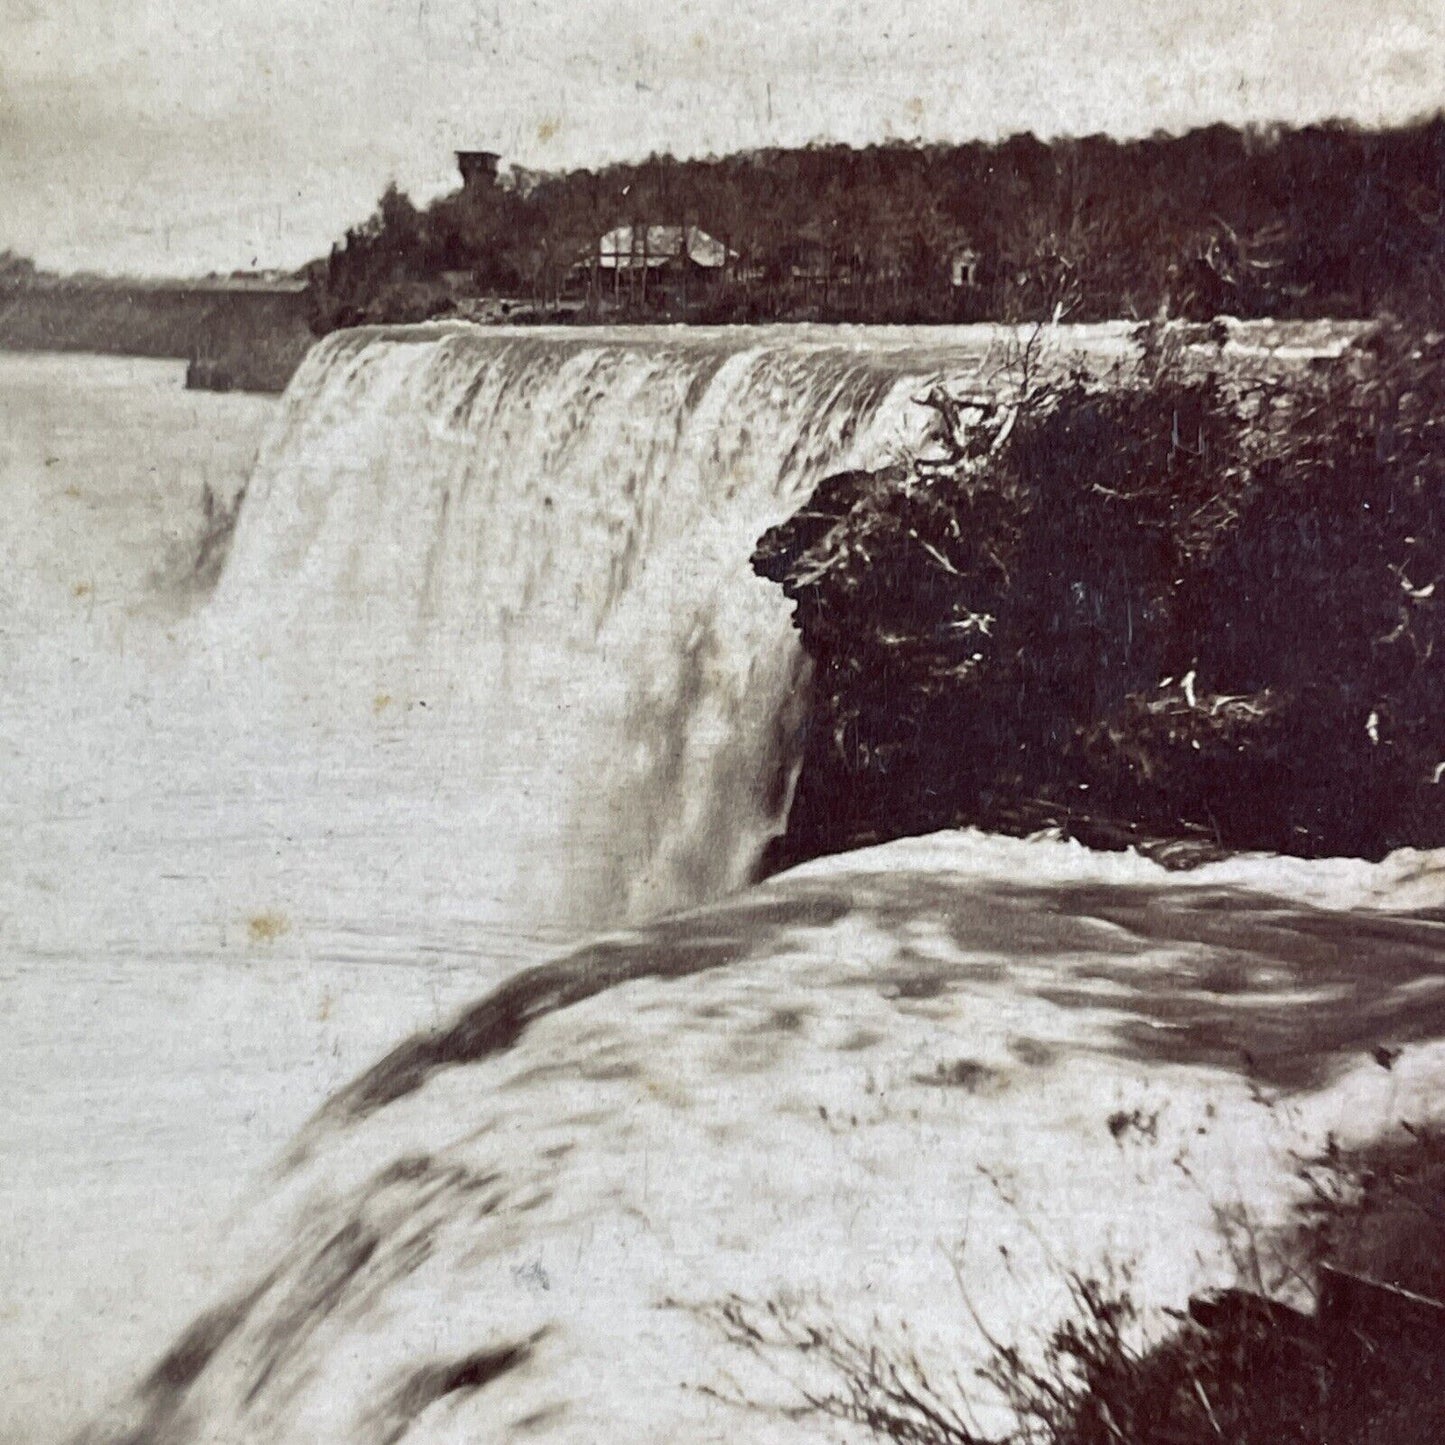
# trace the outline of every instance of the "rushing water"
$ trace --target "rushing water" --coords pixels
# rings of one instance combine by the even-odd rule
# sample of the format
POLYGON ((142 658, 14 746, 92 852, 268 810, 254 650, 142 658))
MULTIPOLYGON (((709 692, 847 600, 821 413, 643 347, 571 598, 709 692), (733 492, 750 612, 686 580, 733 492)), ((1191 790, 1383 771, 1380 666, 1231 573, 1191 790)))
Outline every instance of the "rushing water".
MULTIPOLYGON (((23 523, 5 537, 3 948, 13 1110, 0 1135, 17 1240, 0 1253, 11 1378, 0 1429, 28 1439, 79 1421, 209 1301, 222 1307, 110 1420, 118 1438, 337 1441, 488 1437, 523 1428, 557 1439, 731 1439, 812 1428, 720 1409, 710 1393, 738 1364, 690 1310, 730 1293, 804 1295, 831 1318, 910 1317, 937 1356, 963 1349, 950 1253, 965 1245, 970 1303, 1000 1331, 1053 1307, 1062 1266, 1131 1260, 1146 1300, 1166 1304, 1233 1267, 1214 1211, 1235 1202, 1275 1220, 1291 1198, 1288 1149, 1430 1113, 1440 1069, 1441 925, 1411 912, 1440 902, 1438 861, 1404 856, 1377 867, 1241 859, 1176 885, 1139 860, 965 836, 828 861, 738 894, 786 813, 807 676, 781 598, 746 566, 755 539, 833 469, 881 463, 918 437, 927 415, 913 400, 939 374, 973 374, 1000 351, 990 334, 828 331, 557 333, 433 329, 340 335, 313 352, 282 403, 185 395, 173 369, 30 358, 0 362, 9 439, 0 470, 23 523), (202 530, 201 483, 226 498, 251 476, 225 572, 209 597, 187 572, 202 530), (513 990, 341 1090, 367 1063, 499 985, 513 990), (335 1101, 236 1212, 247 1179, 330 1093, 335 1101), (478 1358, 512 1350, 514 1362, 484 1389, 478 1358), (1377 1041, 1407 1046, 1389 1074, 1369 1059, 1377 1041), (1155 1123, 1115 1137, 1109 1119, 1155 1123)), ((1072 337, 1107 359, 1121 331, 1072 337)))
POLYGON ((428 337, 345 336, 320 349, 294 383, 284 417, 257 469, 230 560, 208 618, 225 642, 273 660, 283 696, 326 718, 374 714, 377 727, 401 726, 430 786, 444 757, 447 788, 469 801, 468 831, 491 834, 486 878, 469 881, 513 917, 581 925, 646 916, 740 886, 784 815, 804 671, 783 604, 745 566, 760 524, 787 514, 830 466, 879 453, 905 415, 910 378, 847 350, 663 339, 635 342, 462 332, 428 337))
POLYGON ((910 423, 905 367, 821 341, 797 353, 773 341, 511 337, 449 333, 335 342, 314 355, 283 402, 184 393, 177 366, 72 357, 0 359, 8 514, 4 598, 0 908, 11 1043, 3 1189, 16 1222, 5 1252, 9 1372, 0 1432, 80 1417, 112 1374, 140 1367, 206 1294, 205 1265, 181 1270, 241 1184, 324 1097, 378 1051, 580 930, 702 900, 743 882, 786 805, 802 669, 782 600, 746 568, 756 533, 792 508, 826 467, 884 450, 910 423), (250 491, 220 591, 207 599, 188 573, 204 528, 203 487, 226 503, 250 476, 250 491))

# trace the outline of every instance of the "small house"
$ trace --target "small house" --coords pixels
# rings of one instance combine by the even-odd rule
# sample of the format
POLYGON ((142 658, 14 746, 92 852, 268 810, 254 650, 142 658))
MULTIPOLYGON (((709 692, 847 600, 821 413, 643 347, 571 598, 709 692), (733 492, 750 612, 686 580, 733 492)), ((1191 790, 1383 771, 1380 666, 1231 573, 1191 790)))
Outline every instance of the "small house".
POLYGON ((725 245, 696 226, 666 225, 619 226, 598 239, 595 259, 600 268, 609 272, 655 272, 688 269, 705 273, 720 273, 727 265, 731 255, 725 245))
POLYGON ((972 245, 965 242, 955 246, 948 255, 950 284, 956 288, 973 287, 979 285, 979 270, 982 257, 972 245))
POLYGON ((695 225, 620 225, 599 238, 588 254, 580 258, 575 271, 589 273, 598 292, 620 297, 624 292, 631 300, 686 301, 704 291, 724 275, 737 257, 726 245, 695 225))

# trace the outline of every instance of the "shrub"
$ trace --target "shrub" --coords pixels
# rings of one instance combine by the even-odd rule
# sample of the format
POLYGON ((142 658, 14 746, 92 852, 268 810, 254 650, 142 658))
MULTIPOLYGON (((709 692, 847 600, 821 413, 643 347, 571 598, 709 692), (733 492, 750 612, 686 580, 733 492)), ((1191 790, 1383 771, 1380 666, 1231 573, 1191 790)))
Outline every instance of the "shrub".
MULTIPOLYGON (((937 1378, 907 1345, 854 1337, 833 1325, 806 1320, 796 1307, 729 1300, 705 1313, 730 1341, 793 1383, 803 1410, 860 1427, 879 1440, 906 1445, 1260 1445, 1431 1445, 1445 1437, 1445 1332, 1383 1309, 1341 1316, 1307 1315, 1249 1290, 1233 1289, 1194 1299, 1167 1336, 1153 1345, 1138 1344, 1137 1317, 1124 1278, 1094 1279, 1072 1278, 1073 1312, 1050 1335, 1037 1357, 995 1340, 977 1373, 1006 1404, 1014 1422, 1003 1436, 986 1436, 972 1420, 963 1376, 937 1378)), ((1437 1132, 1409 1130, 1352 1154, 1333 1147, 1303 1166, 1314 1187, 1313 1199, 1282 1246, 1306 1271, 1341 1264, 1393 1285, 1420 1290, 1445 1280, 1445 1142, 1437 1132)), ((1385 1298, 1365 1279, 1365 1298, 1385 1298)))
POLYGON ((1102 380, 1078 374, 1029 385, 1005 381, 984 395, 952 397, 939 385, 926 400, 940 417, 934 443, 906 463, 827 479, 799 514, 762 537, 753 564, 796 602, 795 621, 816 667, 816 699, 792 821, 776 861, 958 823, 1027 830, 1053 824, 1095 841, 1194 837, 1216 847, 1377 856, 1395 846, 1445 843, 1445 645, 1436 580, 1445 547, 1445 342, 1389 328, 1330 367, 1248 378, 1221 352, 1172 344, 1170 332, 1148 332, 1139 363, 1102 380))

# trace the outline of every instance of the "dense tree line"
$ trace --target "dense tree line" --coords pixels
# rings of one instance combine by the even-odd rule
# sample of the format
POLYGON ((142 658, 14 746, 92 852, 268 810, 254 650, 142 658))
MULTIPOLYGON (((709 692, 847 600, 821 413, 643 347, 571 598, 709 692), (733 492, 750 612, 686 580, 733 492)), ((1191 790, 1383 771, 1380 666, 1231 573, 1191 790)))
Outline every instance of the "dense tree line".
POLYGON ((32 260, 10 249, 0 250, 0 289, 7 289, 32 284, 40 274, 32 260))
POLYGON ((313 268, 313 318, 318 331, 367 319, 405 320, 447 311, 461 291, 508 296, 542 311, 568 299, 586 315, 668 311, 702 320, 843 319, 886 321, 1029 320, 1064 311, 1073 319, 1238 316, 1445 315, 1445 116, 1407 127, 1372 131, 1341 123, 1239 130, 1219 124, 1184 135, 1120 141, 1102 135, 1046 142, 1027 134, 992 143, 760 150, 707 161, 654 157, 642 163, 551 175, 512 172, 499 187, 457 192, 421 210, 393 185, 372 216, 313 268), (644 296, 598 282, 596 240, 614 226, 698 226, 729 248, 729 264, 687 293, 658 286, 644 296), (967 284, 956 284, 955 258, 967 250, 977 257, 967 284))

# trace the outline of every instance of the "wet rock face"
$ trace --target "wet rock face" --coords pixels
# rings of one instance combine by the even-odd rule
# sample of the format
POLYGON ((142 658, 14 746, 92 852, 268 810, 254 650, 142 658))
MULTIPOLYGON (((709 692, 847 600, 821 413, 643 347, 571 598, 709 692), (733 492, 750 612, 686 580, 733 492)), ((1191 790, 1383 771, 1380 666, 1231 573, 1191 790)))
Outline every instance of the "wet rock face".
POLYGON ((1266 1233, 1296 1198, 1295 1162, 1349 1118, 1366 1130, 1438 1113, 1445 1032, 1445 963, 1433 918, 1318 909, 1225 885, 1204 869, 1178 884, 1144 861, 965 835, 824 861, 724 903, 601 941, 506 982, 442 1029, 404 1044, 323 1109, 240 1225, 233 1255, 216 1262, 219 1300, 88 1437, 91 1442, 349 1445, 493 1438, 569 1441, 838 1440, 834 1423, 798 1414, 797 1382, 759 1369, 710 1323, 721 1301, 787 1301, 799 1320, 907 1337, 940 1378, 967 1377, 982 1343, 957 1290, 996 1339, 1022 1340, 1067 1307, 1066 1270, 1127 1261, 1140 1307, 1182 1306, 1192 1291, 1236 1279, 1221 1208, 1266 1233))
POLYGON ((1332 363, 1246 379, 1222 350, 1209 366, 1146 346, 1143 362, 1100 383, 1078 379, 991 398, 936 397, 940 441, 905 464, 829 477, 799 513, 761 538, 753 566, 795 601, 795 624, 816 666, 814 707, 798 794, 775 863, 961 822, 1025 832, 1052 825, 1097 845, 1187 840, 1194 858, 1232 849, 1378 857, 1394 847, 1445 842, 1445 637, 1435 575, 1445 547, 1445 347, 1437 340, 1390 332, 1332 363))

